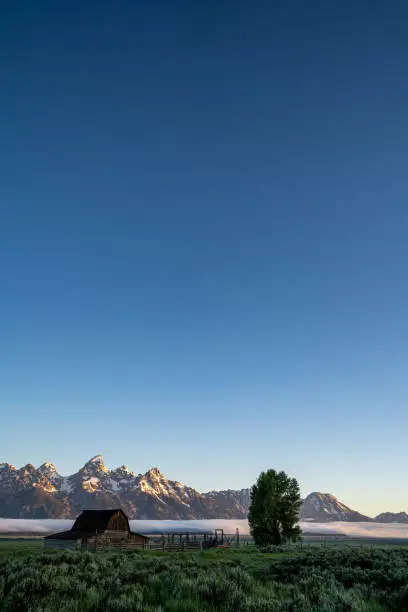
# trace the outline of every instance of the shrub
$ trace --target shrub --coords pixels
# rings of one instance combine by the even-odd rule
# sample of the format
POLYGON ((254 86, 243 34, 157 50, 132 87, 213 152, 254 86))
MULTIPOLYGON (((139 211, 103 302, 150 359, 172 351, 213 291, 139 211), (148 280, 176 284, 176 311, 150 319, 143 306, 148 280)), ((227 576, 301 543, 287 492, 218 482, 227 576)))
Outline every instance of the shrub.
POLYGON ((304 547, 303 551, 292 554, 293 549, 285 548, 286 559, 256 552, 223 551, 209 555, 169 554, 157 556, 148 553, 130 554, 101 554, 62 552, 24 558, 12 556, 0 563, 0 612, 96 612, 103 609, 109 612, 125 612, 129 610, 144 612, 202 612, 218 610, 229 612, 304 611, 327 612, 378 612, 386 610, 408 610, 408 550, 401 548, 388 548, 304 547))

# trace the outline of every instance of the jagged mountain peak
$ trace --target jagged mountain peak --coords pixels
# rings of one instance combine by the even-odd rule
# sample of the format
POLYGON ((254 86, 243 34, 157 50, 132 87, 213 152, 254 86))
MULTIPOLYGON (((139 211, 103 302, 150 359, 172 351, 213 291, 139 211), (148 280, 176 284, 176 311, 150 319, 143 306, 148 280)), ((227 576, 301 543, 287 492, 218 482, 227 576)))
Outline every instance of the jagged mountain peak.
POLYGON ((95 471, 107 473, 109 471, 105 466, 103 458, 103 456, 99 454, 93 457, 88 461, 85 464, 82 469, 82 471, 95 471))
POLYGON ((155 479, 161 478, 165 478, 163 474, 161 472, 158 467, 152 467, 147 471, 145 475, 155 479))
POLYGON ((42 463, 38 469, 38 471, 42 472, 44 474, 56 474, 57 471, 55 465, 47 461, 43 463, 42 463))
POLYGON ((36 472, 36 469, 34 465, 30 463, 27 464, 20 468, 20 470, 19 470, 21 474, 28 474, 26 473, 32 474, 36 472))
POLYGON ((140 487, 147 491, 149 489, 153 490, 157 490, 167 488, 168 479, 162 474, 158 468, 150 468, 147 472, 139 476, 137 480, 140 487))
POLYGON ((93 464, 104 465, 104 460, 102 455, 100 454, 94 456, 86 463, 89 464, 93 464))
POLYGON ((130 468, 124 464, 112 470, 111 471, 111 475, 117 475, 115 474, 124 475, 129 475, 134 477, 137 475, 129 469, 130 468))

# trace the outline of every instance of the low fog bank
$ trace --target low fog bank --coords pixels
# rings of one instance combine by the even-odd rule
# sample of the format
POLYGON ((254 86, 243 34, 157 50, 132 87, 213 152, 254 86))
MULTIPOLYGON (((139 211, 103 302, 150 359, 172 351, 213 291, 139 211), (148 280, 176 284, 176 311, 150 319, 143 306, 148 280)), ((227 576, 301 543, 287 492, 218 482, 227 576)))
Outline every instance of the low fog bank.
POLYGON ((402 523, 385 523, 363 522, 343 522, 317 523, 306 521, 302 521, 300 525, 304 534, 318 533, 331 535, 338 534, 353 537, 357 537, 399 539, 408 539, 408 524, 402 523))
POLYGON ((34 534, 45 535, 57 531, 61 531, 70 529, 75 521, 71 520, 51 519, 18 519, 0 518, 0 534, 34 534))
MULTIPOLYGON (((395 539, 408 539, 408 525, 395 523, 356 523, 340 522, 320 523, 309 521, 302 521, 300 525, 303 533, 308 534, 316 533, 329 535, 338 534, 354 537, 382 538, 395 539)), ((248 520, 242 520, 208 519, 210 520, 131 520, 130 523, 132 531, 143 533, 155 533, 172 531, 179 532, 201 532, 206 531, 211 532, 217 528, 223 529, 225 534, 234 534, 238 528, 241 535, 249 534, 248 520)), ((51 533, 71 529, 74 520, 42 519, 14 519, 0 518, 0 534, 19 535, 17 534, 45 535, 51 533)))

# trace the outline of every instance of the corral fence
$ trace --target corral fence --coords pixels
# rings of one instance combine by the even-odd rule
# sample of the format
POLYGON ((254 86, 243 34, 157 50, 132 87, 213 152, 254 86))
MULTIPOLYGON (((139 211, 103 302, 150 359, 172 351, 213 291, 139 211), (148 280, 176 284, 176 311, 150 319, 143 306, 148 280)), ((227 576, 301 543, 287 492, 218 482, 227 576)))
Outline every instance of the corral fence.
POLYGON ((152 550, 174 551, 195 550, 202 550, 215 547, 227 547, 231 544, 223 532, 223 530, 218 529, 213 532, 206 532, 202 533, 196 532, 176 532, 147 534, 149 539, 146 548, 152 550))
POLYGON ((255 547, 254 539, 249 534, 240 534, 239 529, 232 533, 226 534, 220 529, 214 532, 200 533, 191 532, 185 533, 165 533, 159 534, 155 533, 151 534, 146 534, 149 538, 146 549, 167 551, 202 550, 210 548, 224 548, 255 547))

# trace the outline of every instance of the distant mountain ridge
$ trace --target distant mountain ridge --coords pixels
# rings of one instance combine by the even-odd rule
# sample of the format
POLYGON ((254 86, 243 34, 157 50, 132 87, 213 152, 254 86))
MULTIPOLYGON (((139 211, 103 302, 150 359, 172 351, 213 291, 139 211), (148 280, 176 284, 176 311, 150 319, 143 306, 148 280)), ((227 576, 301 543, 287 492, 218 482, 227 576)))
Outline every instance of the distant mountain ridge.
MULTIPOLYGON (((214 491, 202 493, 177 481, 168 480, 157 468, 152 468, 143 474, 132 472, 124 465, 112 470, 107 469, 100 454, 90 460, 76 473, 66 477, 60 475, 52 463, 46 462, 37 468, 30 464, 18 469, 7 463, 0 463, 0 518, 74 518, 84 508, 100 509, 120 506, 130 518, 147 519, 209 519, 214 518, 237 519, 246 518, 250 501, 250 489, 214 491)), ((300 513, 300 519, 320 522, 347 521, 408 522, 408 516, 405 512, 397 513, 383 513, 372 519, 344 505, 331 494, 314 492, 307 496, 303 501, 300 513)))
POLYGON ((300 513, 300 519, 320 521, 335 521, 362 522, 373 520, 348 507, 331 494, 325 493, 313 492, 303 501, 300 513))
POLYGON ((121 507, 130 518, 149 519, 194 519, 217 518, 246 518, 247 508, 233 499, 223 502, 223 498, 217 499, 211 494, 205 495, 177 481, 168 480, 157 468, 152 468, 144 474, 136 474, 123 465, 113 470, 107 469, 100 454, 90 460, 75 474, 65 477, 60 475, 53 464, 45 462, 37 470, 31 463, 19 469, 7 463, 0 464, 0 516, 6 518, 73 518, 84 508, 97 509, 121 507))
POLYGON ((408 514, 405 512, 393 513, 389 512, 385 512, 380 514, 376 516, 374 520, 377 522, 386 523, 408 523, 408 514))

